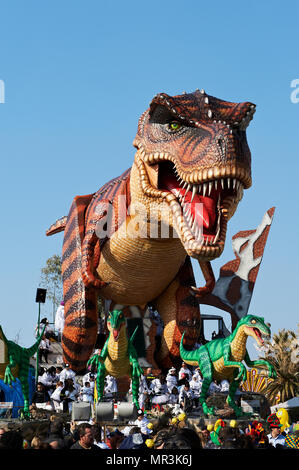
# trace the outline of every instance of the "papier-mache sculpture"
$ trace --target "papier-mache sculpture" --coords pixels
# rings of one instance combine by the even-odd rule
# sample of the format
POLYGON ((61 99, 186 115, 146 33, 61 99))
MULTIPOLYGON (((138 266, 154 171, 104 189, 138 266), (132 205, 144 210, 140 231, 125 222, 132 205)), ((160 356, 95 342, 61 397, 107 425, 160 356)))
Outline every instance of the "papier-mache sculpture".
POLYGON ((101 401, 103 397, 105 376, 109 375, 113 377, 118 378, 125 376, 130 376, 132 381, 132 399, 138 410, 139 408, 139 378, 144 373, 138 362, 137 354, 133 344, 133 342, 138 326, 135 330, 130 338, 127 337, 126 326, 126 320, 124 314, 121 310, 113 310, 109 315, 107 319, 107 326, 109 330, 109 335, 100 354, 95 354, 88 360, 88 365, 96 367, 97 373, 96 383, 97 389, 97 401, 101 401))
POLYGON ((251 186, 251 156, 246 137, 246 129, 255 111, 255 105, 249 102, 235 103, 221 100, 207 94, 202 89, 172 97, 164 92, 156 95, 140 118, 137 133, 133 143, 137 150, 132 167, 100 188, 96 193, 75 197, 68 216, 60 219, 47 231, 47 236, 64 230, 62 274, 65 308, 65 323, 62 341, 65 361, 76 371, 83 370, 94 348, 97 336, 97 298, 109 299, 115 304, 145 306, 150 303, 159 313, 164 323, 163 337, 157 360, 159 367, 165 369, 180 362, 180 340, 185 330, 185 345, 192 347, 197 342, 200 326, 200 299, 213 291, 215 280, 210 262, 221 255, 224 248, 228 221, 236 210, 245 189, 251 186), (196 289, 190 257, 198 260, 206 285, 196 289))
POLYGON ((183 346, 184 333, 181 340, 180 353, 181 357, 184 362, 190 365, 199 366, 203 379, 200 397, 199 399, 204 413, 214 415, 214 409, 206 404, 209 387, 213 380, 220 380, 227 379, 230 383, 227 401, 228 405, 235 411, 237 418, 243 414, 242 409, 236 405, 234 399, 236 391, 241 381, 245 381, 247 377, 247 371, 243 361, 250 367, 268 368, 269 377, 275 377, 276 373, 275 369, 268 361, 261 359, 252 361, 246 348, 246 343, 249 336, 253 337, 257 342, 259 347, 264 344, 264 338, 270 338, 270 325, 265 323, 264 318, 252 315, 245 315, 238 323, 232 334, 225 338, 216 339, 209 342, 192 351, 187 351, 183 346))

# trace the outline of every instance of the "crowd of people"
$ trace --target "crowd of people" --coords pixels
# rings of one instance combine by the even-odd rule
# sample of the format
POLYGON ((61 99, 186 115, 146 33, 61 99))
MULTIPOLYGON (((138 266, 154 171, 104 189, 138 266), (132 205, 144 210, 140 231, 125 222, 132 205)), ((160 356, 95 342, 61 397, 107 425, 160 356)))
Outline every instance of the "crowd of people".
MULTIPOLYGON (((92 368, 86 369, 85 374, 79 376, 71 369, 69 364, 40 367, 35 391, 32 397, 30 409, 31 414, 40 409, 47 412, 49 419, 42 427, 33 429, 30 420, 21 430, 12 430, 0 424, 0 448, 45 449, 81 449, 85 450, 118 449, 140 449, 144 448, 165 449, 201 449, 244 448, 248 449, 263 448, 299 448, 299 421, 282 430, 278 416, 272 413, 265 424, 256 420, 241 426, 235 419, 229 422, 219 419, 213 424, 204 425, 205 421, 198 417, 197 424, 192 419, 192 427, 188 420, 190 415, 194 416, 201 408, 199 399, 202 385, 202 376, 199 368, 189 366, 183 362, 180 368, 171 367, 166 374, 155 373, 151 367, 144 370, 139 382, 139 404, 138 417, 124 425, 113 429, 109 428, 104 430, 92 416, 88 422, 76 422, 71 420, 73 403, 84 402, 92 404, 96 401, 96 387, 97 371, 92 368)), ((132 382, 125 396, 119 393, 117 380, 108 374, 105 378, 104 391, 104 400, 116 403, 120 400, 132 402, 132 382)), ((46 321, 42 321, 40 328, 36 330, 36 335, 40 334, 45 324, 48 329, 41 344, 40 358, 44 357, 47 365, 47 341, 51 341, 51 332, 46 321)), ((229 388, 229 383, 226 379, 219 382, 214 380, 209 387, 208 395, 226 393, 229 388)), ((52 341, 58 340, 52 336, 52 341)))
POLYGON ((12 430, 4 426, 0 427, 0 449, 11 449, 88 450, 99 451, 113 449, 176 449, 180 450, 187 449, 191 450, 210 449, 295 449, 299 449, 299 422, 293 424, 282 432, 280 423, 276 415, 272 414, 268 417, 266 426, 258 421, 253 421, 246 425, 242 425, 233 419, 228 423, 219 418, 214 424, 204 425, 199 423, 189 427, 187 419, 187 415, 183 412, 175 418, 167 411, 157 419, 148 419, 145 412, 140 409, 138 417, 135 421, 124 427, 119 426, 115 428, 110 427, 105 432, 101 425, 92 419, 88 422, 67 422, 58 414, 52 414, 48 422, 35 427, 29 422, 24 424, 22 428, 17 430, 12 430))

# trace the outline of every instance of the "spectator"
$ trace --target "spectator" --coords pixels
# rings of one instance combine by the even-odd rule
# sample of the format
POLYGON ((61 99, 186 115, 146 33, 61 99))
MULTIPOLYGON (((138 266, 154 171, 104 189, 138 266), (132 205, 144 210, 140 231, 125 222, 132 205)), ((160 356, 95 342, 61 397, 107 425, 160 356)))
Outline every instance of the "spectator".
POLYGON ((86 381, 82 387, 80 389, 80 399, 84 402, 86 402, 93 403, 94 399, 94 390, 91 386, 90 382, 86 381))
POLYGON ((147 384, 147 387, 150 388, 150 386, 153 380, 156 378, 155 375, 154 375, 151 367, 148 367, 145 372, 145 376, 147 384))
POLYGON ((199 397, 201 392, 202 382, 202 381, 197 374, 194 374, 189 384, 190 386, 190 390, 192 391, 193 395, 193 402, 195 407, 197 408, 199 404, 199 397))
POLYGON ((60 380, 63 382, 65 382, 66 379, 71 379, 74 381, 76 374, 73 370, 70 369, 70 365, 67 363, 65 363, 65 368, 61 371, 60 376, 60 380))
POLYGON ((22 435, 20 431, 16 431, 10 430, 3 433, 0 440, 0 450, 3 449, 23 449, 23 439, 22 435))
POLYGON ((66 379, 64 383, 64 386, 60 393, 60 397, 62 401, 62 405, 63 411, 65 413, 69 412, 70 414, 72 410, 72 404, 77 398, 77 391, 74 385, 73 381, 70 377, 70 379, 66 379))
POLYGON ((216 393, 220 391, 220 386, 218 385, 217 380, 213 380, 210 385, 209 388, 208 393, 211 394, 216 393))
POLYGON ((56 449, 62 449, 66 448, 66 444, 64 439, 63 430, 63 421, 61 420, 56 419, 56 420, 50 423, 49 435, 47 439, 46 438, 44 442, 49 444, 51 448, 56 449))
POLYGON ((54 325, 55 329, 57 332, 57 337, 58 341, 61 341, 64 325, 65 318, 64 317, 64 301, 62 301, 57 309, 55 317, 55 321, 54 325))
MULTIPOLYGON (((150 395, 150 391, 147 385, 146 379, 144 375, 139 376, 139 385, 138 400, 140 409, 144 409, 147 408, 147 402, 150 395)), ((130 382, 129 395, 132 395, 132 379, 130 382)))
POLYGON ((185 384, 181 389, 179 395, 179 403, 182 408, 185 412, 189 412, 192 411, 193 405, 194 396, 189 384, 190 383, 185 383, 185 384))
POLYGON ((223 392, 228 392, 229 390, 229 384, 228 380, 224 379, 220 382, 220 391, 223 392))
POLYGON ((138 410, 138 415, 137 419, 132 423, 139 428, 140 428, 141 433, 147 435, 151 433, 151 430, 147 427, 149 423, 149 421, 145 414, 142 410, 138 410))
POLYGON ((56 387, 54 391, 51 395, 50 397, 52 401, 53 406, 56 412, 59 412, 61 409, 61 392, 63 389, 63 382, 59 381, 58 381, 56 385, 56 387))
POLYGON ((49 393, 50 395, 54 391, 56 384, 57 381, 56 370, 54 366, 53 366, 48 369, 44 371, 44 372, 40 378, 39 381, 43 384, 45 388, 49 393))
POLYGON ((73 450, 74 449, 87 450, 93 450, 98 451, 100 450, 99 446, 95 445, 94 443, 94 439, 92 426, 88 423, 83 423, 79 425, 78 430, 79 436, 79 440, 73 444, 70 448, 73 450))
POLYGON ((109 434, 107 438, 107 444, 109 448, 110 449, 114 450, 119 448, 121 444, 125 437, 123 433, 116 429, 116 430, 110 433, 109 434))
POLYGON ((267 418, 267 421, 270 429, 270 433, 267 435, 268 439, 270 445, 276 448, 285 446, 285 436, 281 434, 281 429, 280 429, 282 426, 276 414, 274 413, 267 418))
POLYGON ((176 370, 173 366, 172 368, 170 368, 166 377, 166 381, 169 393, 172 391, 173 387, 177 387, 178 383, 178 380, 176 374, 176 370))
POLYGON ((101 448, 102 449, 109 449, 109 447, 104 441, 103 443, 102 433, 102 429, 100 425, 96 424, 95 423, 92 427, 94 440, 94 444, 101 448))
POLYGON ((186 363, 182 362, 182 365, 180 370, 179 371, 179 377, 178 375, 179 383, 181 380, 181 384, 187 379, 189 382, 192 378, 192 373, 188 367, 187 367, 186 363))
POLYGON ((132 428, 128 436, 123 439, 118 448, 121 449, 146 449, 147 447, 145 443, 145 436, 141 433, 139 428, 137 426, 137 430, 136 428, 132 428))
POLYGON ((45 334, 44 334, 40 343, 38 351, 39 356, 39 360, 41 363, 44 356, 44 358, 46 363, 48 364, 48 354, 49 354, 51 350, 50 341, 46 336, 45 334))
POLYGON ((118 388, 117 387, 117 383, 115 377, 108 375, 105 377, 104 396, 107 398, 111 398, 109 399, 115 400, 117 395, 118 388))
POLYGON ((165 376, 163 374, 159 374, 159 375, 156 379, 152 380, 152 382, 150 386, 150 392, 152 395, 151 401, 152 405, 157 405, 158 409, 159 408, 167 403, 168 398, 168 394, 169 394, 165 376))
POLYGON ((33 395, 32 398, 32 405, 36 406, 38 408, 48 409, 52 409, 51 403, 50 402, 50 398, 49 394, 42 383, 38 382, 36 390, 33 395))

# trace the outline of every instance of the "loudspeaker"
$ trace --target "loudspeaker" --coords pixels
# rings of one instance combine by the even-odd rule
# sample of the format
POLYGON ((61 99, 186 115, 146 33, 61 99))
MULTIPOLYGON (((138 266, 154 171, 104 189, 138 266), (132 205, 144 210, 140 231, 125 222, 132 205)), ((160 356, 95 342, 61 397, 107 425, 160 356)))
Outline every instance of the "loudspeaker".
POLYGON ((138 416, 138 411, 136 405, 132 403, 122 402, 123 403, 119 403, 117 407, 118 415, 119 420, 136 420, 138 416))
POLYGON ((72 410, 71 417, 72 421, 88 421, 90 420, 92 411, 91 404, 86 402, 73 402, 72 405, 72 410))
POLYGON ((39 303, 45 303, 46 298, 46 294, 47 290, 46 289, 38 288, 36 294, 36 302, 39 303))
POLYGON ((112 421, 114 418, 114 403, 112 402, 101 402, 96 404, 95 409, 95 414, 96 420, 97 422, 106 421, 112 421))

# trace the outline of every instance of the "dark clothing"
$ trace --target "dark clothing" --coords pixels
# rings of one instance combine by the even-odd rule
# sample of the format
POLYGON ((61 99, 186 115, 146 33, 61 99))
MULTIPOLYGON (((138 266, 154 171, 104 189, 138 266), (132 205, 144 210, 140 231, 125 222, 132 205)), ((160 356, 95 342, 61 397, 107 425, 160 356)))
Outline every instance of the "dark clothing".
POLYGON ((32 398, 32 403, 44 403, 50 401, 50 398, 48 392, 45 390, 41 391, 35 391, 32 398))
POLYGON ((78 441, 70 447, 70 449, 83 450, 91 450, 96 451, 101 450, 101 448, 93 444, 92 444, 90 448, 87 449, 81 446, 79 441, 78 441))

